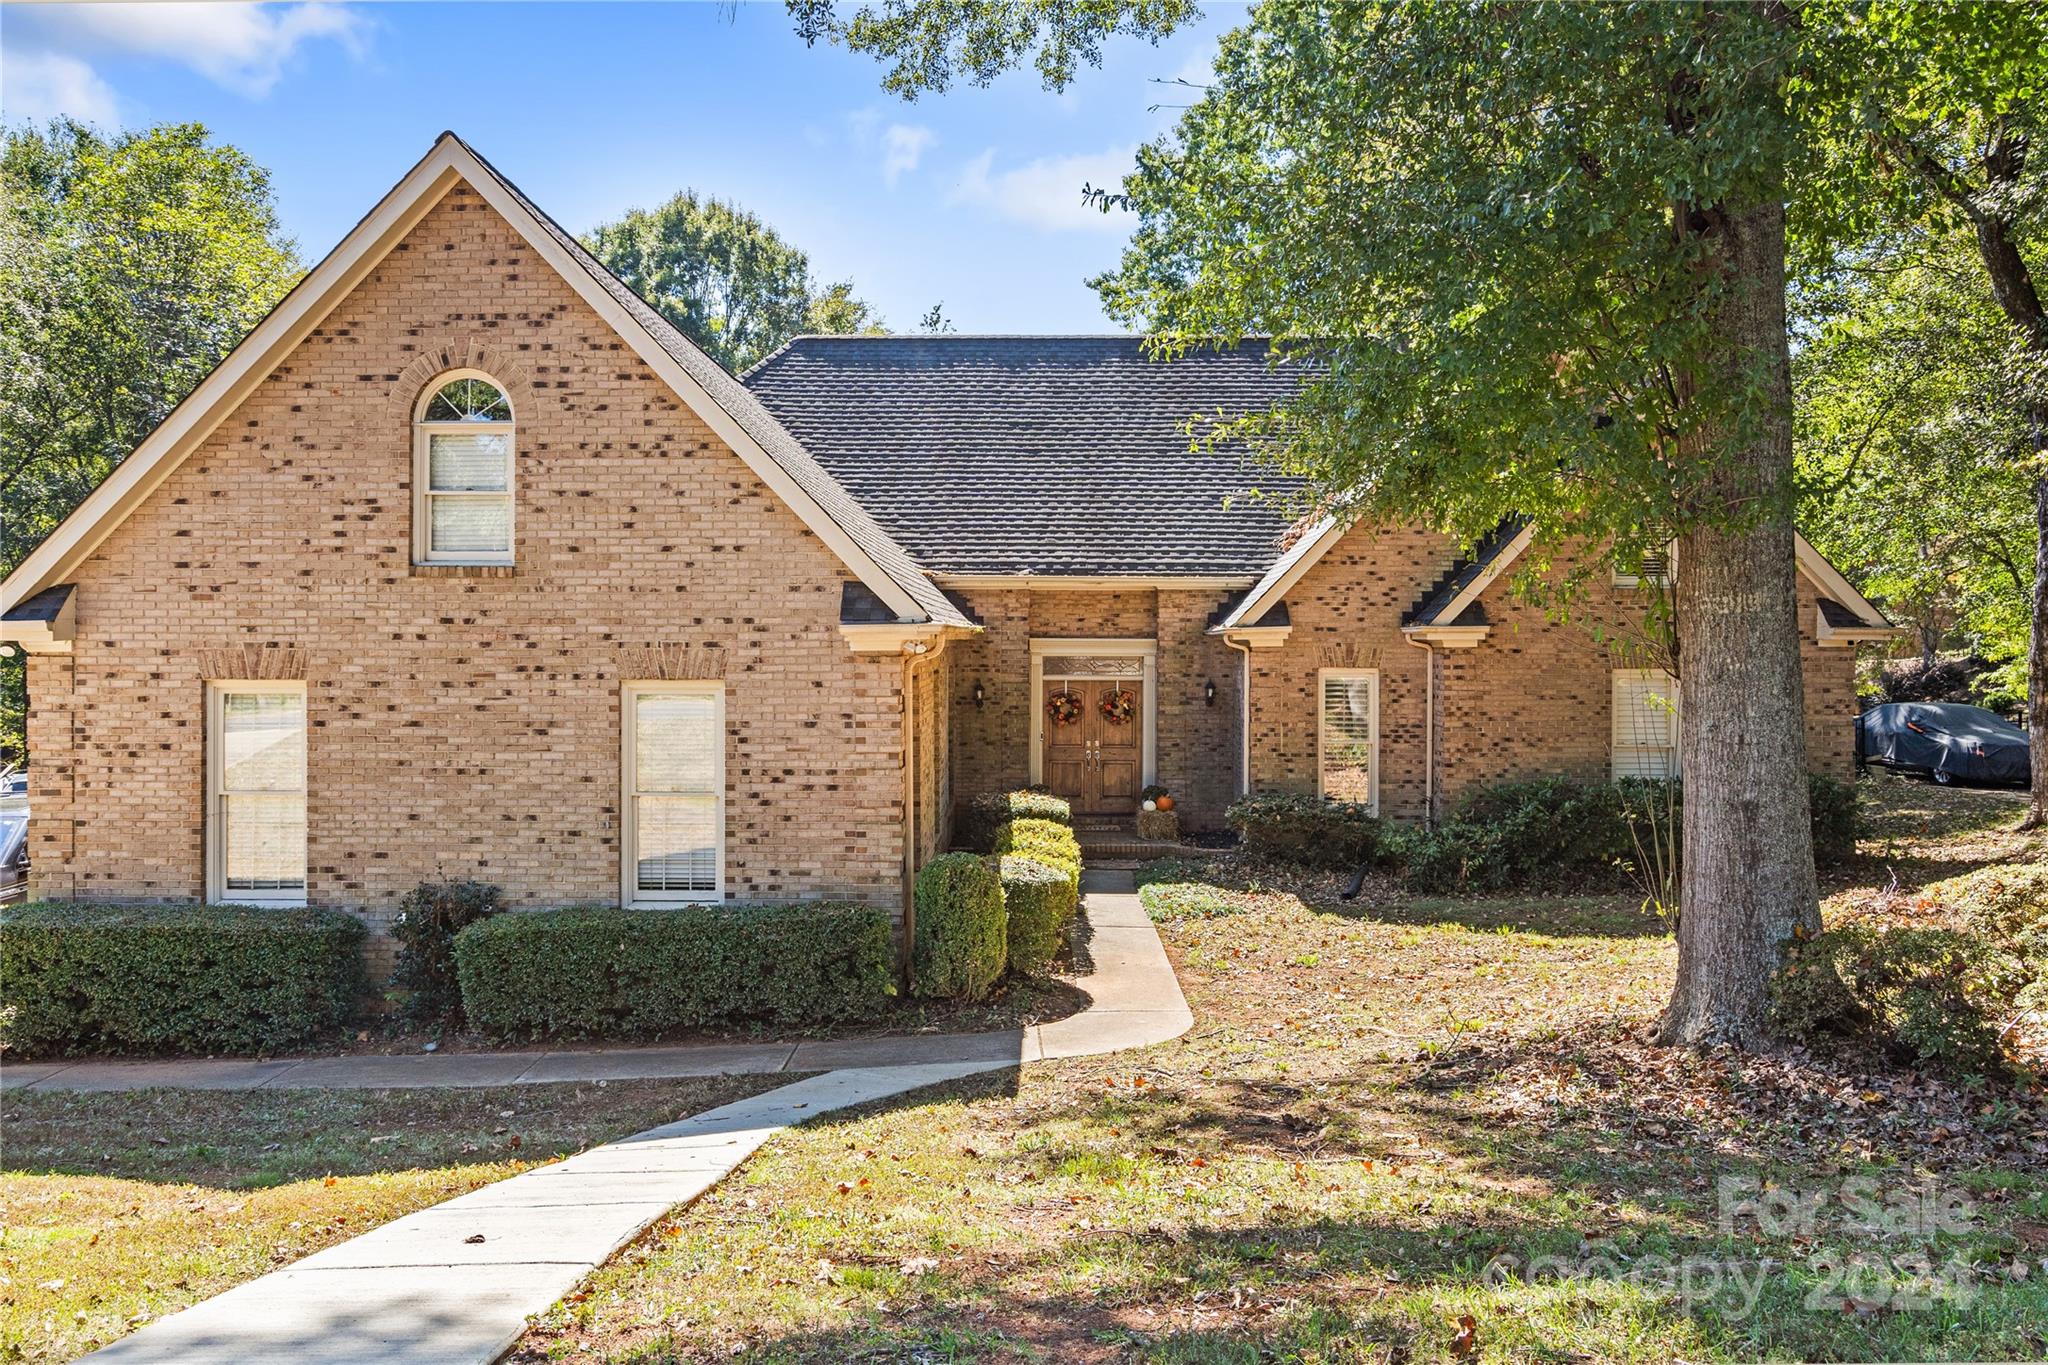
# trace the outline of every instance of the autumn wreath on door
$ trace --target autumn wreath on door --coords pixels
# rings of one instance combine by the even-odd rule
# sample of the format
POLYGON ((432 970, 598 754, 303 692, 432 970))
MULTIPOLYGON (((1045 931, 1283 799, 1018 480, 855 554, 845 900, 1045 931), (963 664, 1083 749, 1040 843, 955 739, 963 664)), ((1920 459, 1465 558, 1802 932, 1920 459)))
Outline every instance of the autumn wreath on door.
POLYGON ((1132 720, 1136 709, 1136 697, 1130 689, 1117 689, 1104 693, 1097 706, 1104 720, 1113 725, 1127 724, 1132 720))
POLYGON ((1083 711, 1083 702, 1077 693, 1063 690, 1050 696, 1045 707, 1047 717, 1056 726, 1069 726, 1079 721, 1083 711))

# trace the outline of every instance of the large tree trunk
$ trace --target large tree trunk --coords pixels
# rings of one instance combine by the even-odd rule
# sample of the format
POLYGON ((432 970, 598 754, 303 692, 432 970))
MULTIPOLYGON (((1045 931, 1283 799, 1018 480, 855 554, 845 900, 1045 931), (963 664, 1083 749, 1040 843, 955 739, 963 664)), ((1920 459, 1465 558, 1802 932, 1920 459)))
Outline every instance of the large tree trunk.
MULTIPOLYGON (((2034 486, 2037 534, 2027 677, 2029 695, 2027 713, 2030 748, 2031 803, 2023 828, 2037 828, 2048 824, 2048 473, 2037 478, 2034 486)), ((2037 459, 2048 455, 2048 415, 2037 412, 2033 425, 2037 459)))
POLYGON ((1789 494, 1792 467, 1789 359, 1784 299, 1785 214, 1781 201, 1692 215, 1718 236, 1716 265, 1731 285, 1718 319, 1731 366, 1764 376, 1764 416, 1736 449, 1719 432, 1702 433, 1690 456, 1707 464, 1710 504, 1679 539, 1675 598, 1681 682, 1681 764, 1685 790, 1677 980, 1659 1032, 1663 1042, 1692 1045, 1757 1043, 1763 1037, 1769 987, 1784 941, 1798 929, 1817 931, 1819 919, 1805 773, 1804 706, 1795 587, 1795 553, 1789 494))

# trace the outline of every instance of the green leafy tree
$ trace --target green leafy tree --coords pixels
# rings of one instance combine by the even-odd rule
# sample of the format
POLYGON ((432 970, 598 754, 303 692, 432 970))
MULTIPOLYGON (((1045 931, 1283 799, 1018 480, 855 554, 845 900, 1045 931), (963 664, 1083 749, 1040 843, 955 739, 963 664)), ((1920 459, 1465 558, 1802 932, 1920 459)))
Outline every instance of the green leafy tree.
POLYGON ((753 214, 725 202, 682 191, 654 211, 634 210, 588 234, 583 241, 595 256, 729 371, 743 371, 792 336, 808 331, 845 333, 880 331, 881 323, 867 304, 853 296, 850 282, 818 288, 811 276, 808 257, 753 214))
POLYGON ((1969 643, 2003 666, 1993 680, 1999 694, 2022 695, 2036 536, 2030 484, 2022 468, 2029 435, 2023 395, 2010 381, 2010 329, 1984 285, 1971 242, 1957 235, 1912 232, 1842 255, 1797 295, 1801 345, 1795 356, 1796 447, 1808 491, 1801 520, 1819 548, 1838 564, 1852 567, 1895 619, 1912 628, 1924 660, 1946 647, 1969 643))
MULTIPOLYGON (((139 443, 294 283, 301 270, 292 242, 279 230, 268 174, 237 149, 215 143, 200 124, 175 124, 105 137, 73 121, 9 130, 0 146, 0 507, 0 572, 11 570, 139 443)), ((24 660, 0 660, 0 755, 25 755, 24 660)))
POLYGON ((2038 3, 1924 4, 1815 0, 1800 14, 1830 40, 1826 60, 1813 62, 1797 96, 1812 128, 1820 166, 1809 199, 1812 213, 1836 235, 1906 222, 1966 234, 1974 241, 1985 284, 2007 326, 2005 368, 2024 412, 2029 434, 2014 450, 2014 465, 2028 478, 2035 526, 2027 688, 2033 795, 2028 825, 2048 823, 2048 310, 2043 301, 2043 272, 2048 270, 2048 172, 2040 143, 2048 130, 2048 7, 2038 3))
MULTIPOLYGON (((1120 197, 1139 222, 1121 265, 1095 282, 1112 314, 1152 330, 1163 353, 1260 331, 1320 366, 1286 408, 1211 428, 1210 439, 1254 438, 1307 478, 1324 509, 1358 520, 1421 519, 1473 539, 1512 514, 1532 519, 1541 545, 1603 545, 1625 562, 1672 530, 1680 565, 1672 622, 1685 692, 1681 752, 1687 783, 1678 975, 1661 1036, 1675 1042, 1752 1041, 1763 1028, 1768 980, 1787 936, 1819 926, 1808 822, 1793 558, 1794 465, 1786 304, 1788 205, 1825 255, 1828 218, 1808 213, 1816 133, 1839 113, 1858 56, 1838 42, 1850 8, 1818 14, 1785 3, 1662 5, 1261 2, 1221 45, 1213 81, 1169 136, 1143 149, 1120 197)), ((891 61, 888 85, 910 94, 1029 60, 1057 87, 1114 32, 1163 33, 1188 17, 1181 5, 897 0, 845 17, 799 2, 799 25, 891 61)), ((1828 190, 1853 195, 1847 161, 1828 190)))

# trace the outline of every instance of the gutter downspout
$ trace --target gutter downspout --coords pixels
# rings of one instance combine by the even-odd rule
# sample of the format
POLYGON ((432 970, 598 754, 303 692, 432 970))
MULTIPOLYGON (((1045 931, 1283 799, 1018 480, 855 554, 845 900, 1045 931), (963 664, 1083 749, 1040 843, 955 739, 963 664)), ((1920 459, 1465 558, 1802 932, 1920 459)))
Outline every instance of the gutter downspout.
POLYGON ((1252 788, 1251 761, 1252 749, 1250 729, 1252 720, 1251 692, 1252 666, 1252 651, 1249 643, 1236 640, 1226 633, 1223 637, 1225 645, 1242 655, 1240 675, 1240 795, 1250 795, 1252 788))
POLYGON ((916 915, 914 892, 917 869, 917 776, 914 693, 916 661, 929 648, 920 641, 905 644, 902 673, 903 779, 904 812, 903 833, 902 939, 899 955, 899 975, 907 992, 913 951, 916 915))
POLYGON ((1436 652, 1433 644, 1404 633, 1403 638, 1407 643, 1423 650, 1427 656, 1425 668, 1425 756, 1425 828, 1433 830, 1435 826, 1435 781, 1434 736, 1436 725, 1435 677, 1436 665, 1436 652))

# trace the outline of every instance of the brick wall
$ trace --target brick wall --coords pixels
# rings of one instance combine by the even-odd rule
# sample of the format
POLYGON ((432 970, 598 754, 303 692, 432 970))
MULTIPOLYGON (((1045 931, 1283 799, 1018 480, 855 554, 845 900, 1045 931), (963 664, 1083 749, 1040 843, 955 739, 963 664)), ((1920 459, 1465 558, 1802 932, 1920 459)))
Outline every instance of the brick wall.
POLYGON ((91 896, 190 898, 203 893, 203 681, 251 648, 302 669, 309 690, 309 899, 380 912, 423 877, 476 877, 498 883, 521 905, 616 899, 619 887, 620 681, 651 676, 721 677, 727 685, 727 869, 731 900, 847 895, 898 906, 903 818, 900 660, 852 655, 835 630, 844 566, 476 195, 459 184, 80 569, 76 654, 32 662, 37 890, 91 896), (410 565, 411 411, 429 377, 458 365, 489 369, 508 389, 517 417, 517 559, 512 575, 415 574, 410 565))

